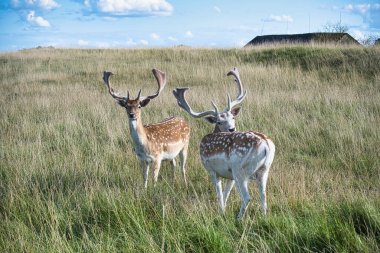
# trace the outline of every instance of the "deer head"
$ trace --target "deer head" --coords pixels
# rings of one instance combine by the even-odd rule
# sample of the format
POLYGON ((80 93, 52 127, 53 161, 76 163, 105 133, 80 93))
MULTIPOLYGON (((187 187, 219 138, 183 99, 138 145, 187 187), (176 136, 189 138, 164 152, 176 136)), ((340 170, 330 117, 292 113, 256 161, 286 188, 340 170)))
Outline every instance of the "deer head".
POLYGON ((141 112, 141 108, 147 106, 150 101, 158 96, 164 87, 166 83, 166 77, 165 73, 157 69, 152 70, 154 76, 156 79, 158 84, 158 88, 156 93, 152 95, 148 96, 141 96, 141 88, 139 92, 136 99, 131 99, 128 91, 127 96, 122 96, 114 92, 114 91, 110 84, 109 79, 113 73, 108 71, 104 71, 103 75, 103 79, 107 87, 110 94, 117 102, 121 106, 125 108, 128 114, 128 118, 131 120, 135 120, 139 117, 141 112))
POLYGON ((235 100, 231 101, 229 94, 227 97, 227 101, 228 105, 224 110, 220 112, 214 102, 212 102, 213 110, 201 112, 194 112, 186 100, 185 93, 189 88, 176 88, 173 93, 177 100, 178 105, 186 111, 193 117, 197 118, 204 117, 207 121, 211 123, 216 124, 214 132, 233 132, 236 130, 235 123, 235 117, 239 114, 241 107, 234 107, 241 103, 244 99, 246 95, 247 91, 243 91, 243 86, 237 68, 234 68, 226 74, 228 76, 232 75, 234 77, 238 87, 238 94, 235 100))

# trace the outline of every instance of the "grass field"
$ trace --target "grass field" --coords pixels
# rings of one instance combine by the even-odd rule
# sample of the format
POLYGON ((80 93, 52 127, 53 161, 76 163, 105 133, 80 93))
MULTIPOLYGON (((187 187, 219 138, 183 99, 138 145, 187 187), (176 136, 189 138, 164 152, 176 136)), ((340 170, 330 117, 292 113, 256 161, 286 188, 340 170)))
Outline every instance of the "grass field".
POLYGON ((0 54, 0 221, 0 252, 377 252, 380 248, 380 48, 342 48, 331 46, 276 46, 251 49, 189 49, 185 48, 109 50, 39 49, 0 54), (203 120, 191 118, 178 107, 171 91, 176 87, 191 87, 187 97, 196 110, 211 109, 211 99, 221 108, 227 105, 226 93, 236 95, 236 87, 231 77, 226 77, 226 73, 234 66, 238 67, 244 86, 249 91, 237 120, 237 129, 260 131, 271 137, 276 145, 276 154, 268 182, 268 216, 264 217, 260 210, 257 189, 253 182, 250 187, 252 200, 243 222, 236 222, 235 216, 240 206, 240 198, 235 188, 232 192, 225 216, 220 215, 213 186, 199 160, 198 145, 203 135, 212 131, 213 126, 203 120), (189 187, 185 188, 178 169, 175 182, 172 187, 173 173, 169 164, 163 163, 157 188, 150 187, 145 192, 138 161, 133 152, 125 110, 116 104, 107 92, 102 80, 102 72, 107 69, 115 73, 112 80, 114 88, 121 92, 130 91, 133 97, 142 88, 143 95, 155 92, 156 85, 151 68, 159 68, 167 73, 168 83, 162 94, 142 111, 143 123, 153 123, 174 115, 184 116, 192 126, 191 140, 187 167, 189 187))

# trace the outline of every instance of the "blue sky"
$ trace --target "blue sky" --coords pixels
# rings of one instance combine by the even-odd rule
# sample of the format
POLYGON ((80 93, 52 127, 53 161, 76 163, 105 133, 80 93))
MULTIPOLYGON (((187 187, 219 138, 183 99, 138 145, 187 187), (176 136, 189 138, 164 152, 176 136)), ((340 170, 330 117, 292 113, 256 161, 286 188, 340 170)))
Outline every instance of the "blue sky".
POLYGON ((0 51, 12 51, 40 46, 51 46, 63 48, 129 48, 152 47, 168 47, 182 44, 195 47, 241 47, 257 35, 302 33, 324 31, 324 25, 340 22, 348 27, 351 35, 358 39, 374 36, 380 37, 380 1, 367 0, 359 1, 305 1, 297 0, 293 1, 215 0, 190 0, 186 1, 172 0, 2 0, 0 4, 0 51))

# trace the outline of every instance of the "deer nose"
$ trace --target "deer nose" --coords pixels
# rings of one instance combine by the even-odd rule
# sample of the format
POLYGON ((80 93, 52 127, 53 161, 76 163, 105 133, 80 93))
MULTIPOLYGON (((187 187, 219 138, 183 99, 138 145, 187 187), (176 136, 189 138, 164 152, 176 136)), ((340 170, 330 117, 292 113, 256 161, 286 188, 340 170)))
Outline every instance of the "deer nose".
POLYGON ((134 119, 135 117, 135 113, 129 112, 131 113, 127 113, 129 114, 129 118, 134 119))
POLYGON ((231 128, 230 127, 229 132, 233 132, 237 129, 234 128, 231 128))

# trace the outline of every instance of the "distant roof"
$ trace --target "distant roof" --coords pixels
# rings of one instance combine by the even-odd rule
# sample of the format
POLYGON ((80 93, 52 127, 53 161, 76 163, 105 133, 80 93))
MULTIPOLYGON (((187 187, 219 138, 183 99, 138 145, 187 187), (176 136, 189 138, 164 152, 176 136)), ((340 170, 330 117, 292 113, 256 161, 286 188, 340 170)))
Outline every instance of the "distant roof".
POLYGON ((265 44, 288 43, 326 43, 349 44, 354 44, 358 45, 361 44, 352 37, 352 36, 347 33, 307 33, 303 34, 299 34, 279 35, 272 35, 258 36, 246 44, 245 47, 250 46, 265 44))

